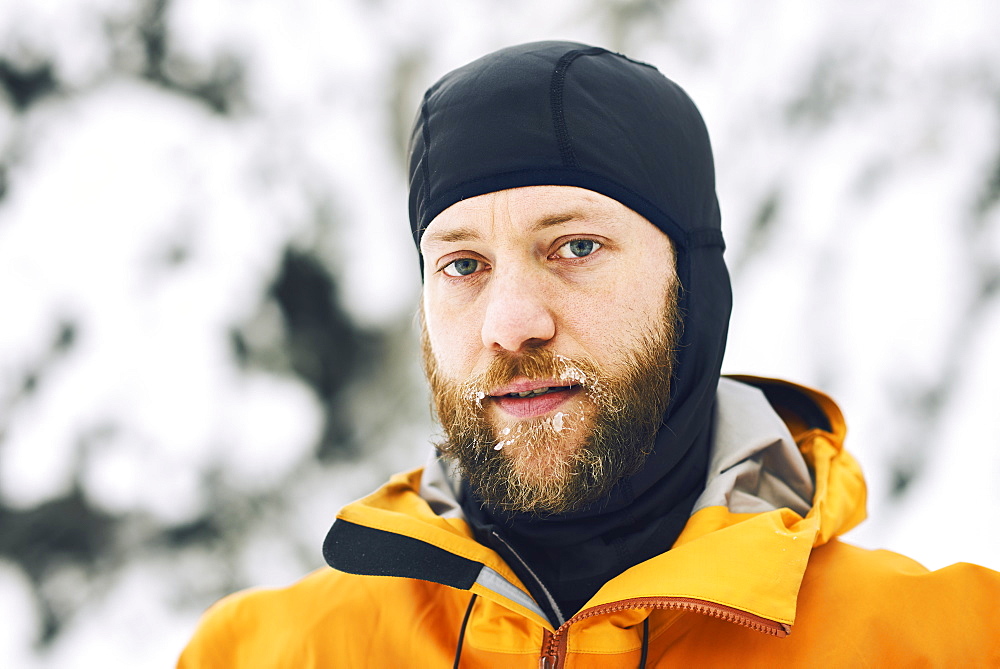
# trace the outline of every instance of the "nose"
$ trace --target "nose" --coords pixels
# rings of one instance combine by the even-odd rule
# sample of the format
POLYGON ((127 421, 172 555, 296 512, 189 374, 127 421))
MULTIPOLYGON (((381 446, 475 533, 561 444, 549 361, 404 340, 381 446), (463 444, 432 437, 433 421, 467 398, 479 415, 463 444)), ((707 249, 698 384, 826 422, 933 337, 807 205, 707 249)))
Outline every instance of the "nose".
POLYGON ((515 352, 524 348, 541 346, 553 338, 556 332, 556 324, 548 300, 528 276, 510 274, 501 277, 497 272, 491 282, 482 330, 482 342, 489 351, 503 349, 510 352, 515 352))

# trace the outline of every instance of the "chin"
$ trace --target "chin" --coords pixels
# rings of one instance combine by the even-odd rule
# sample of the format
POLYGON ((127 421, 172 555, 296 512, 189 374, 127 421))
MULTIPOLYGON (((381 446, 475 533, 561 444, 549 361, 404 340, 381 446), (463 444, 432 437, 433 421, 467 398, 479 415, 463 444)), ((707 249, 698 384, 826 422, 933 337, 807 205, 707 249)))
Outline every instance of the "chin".
POLYGON ((553 480, 565 480, 572 475, 575 462, 574 456, 583 446, 584 438, 574 436, 555 440, 547 440, 543 443, 505 448, 507 460, 520 478, 533 484, 553 480))

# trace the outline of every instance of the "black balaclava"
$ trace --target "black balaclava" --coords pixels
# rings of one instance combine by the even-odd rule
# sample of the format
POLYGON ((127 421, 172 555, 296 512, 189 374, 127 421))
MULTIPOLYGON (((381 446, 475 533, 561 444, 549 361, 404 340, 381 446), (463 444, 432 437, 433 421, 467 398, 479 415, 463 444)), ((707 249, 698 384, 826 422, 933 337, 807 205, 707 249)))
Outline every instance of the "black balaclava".
POLYGON ((604 583, 630 567, 671 548, 703 488, 711 444, 714 405, 732 303, 709 140, 701 115, 684 91, 651 66, 599 48, 574 43, 549 41, 510 47, 485 56, 444 76, 426 92, 411 138, 409 212, 415 243, 436 215, 462 199, 511 188, 540 185, 565 185, 585 188, 609 196, 642 215, 670 237, 676 247, 683 331, 672 382, 670 401, 652 453, 639 471, 617 483, 609 496, 571 513, 540 516, 484 507, 475 490, 464 484, 461 504, 478 540, 501 553, 556 624, 575 613, 604 583), (556 614, 547 594, 552 594, 561 614, 556 614))

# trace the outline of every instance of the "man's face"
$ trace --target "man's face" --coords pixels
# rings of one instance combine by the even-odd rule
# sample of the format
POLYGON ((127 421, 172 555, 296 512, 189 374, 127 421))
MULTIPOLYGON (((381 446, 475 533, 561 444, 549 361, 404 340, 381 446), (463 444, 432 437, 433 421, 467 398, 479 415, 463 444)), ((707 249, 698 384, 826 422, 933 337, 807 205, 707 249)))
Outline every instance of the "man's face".
POLYGON ((423 298, 424 358, 438 416, 445 431, 442 454, 455 460, 486 503, 510 510, 558 513, 576 509, 606 493, 615 482, 638 467, 649 450, 665 409, 676 338, 676 283, 674 255, 668 237, 641 216, 613 199, 578 187, 536 186, 490 193, 456 203, 431 221, 421 241, 425 272, 423 298))

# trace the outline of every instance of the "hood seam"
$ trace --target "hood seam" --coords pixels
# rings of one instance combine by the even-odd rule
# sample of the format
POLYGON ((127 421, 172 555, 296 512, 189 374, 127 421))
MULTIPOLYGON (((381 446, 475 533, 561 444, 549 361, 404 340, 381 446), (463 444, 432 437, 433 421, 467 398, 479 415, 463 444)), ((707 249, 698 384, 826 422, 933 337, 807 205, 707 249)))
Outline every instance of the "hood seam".
POLYGON ((604 49, 597 47, 587 49, 569 51, 558 60, 553 70, 550 85, 550 102, 553 126, 561 161, 564 167, 576 168, 577 164, 576 158, 569 135, 565 117, 563 96, 565 88, 565 77, 570 66, 579 56, 607 53, 604 49))

